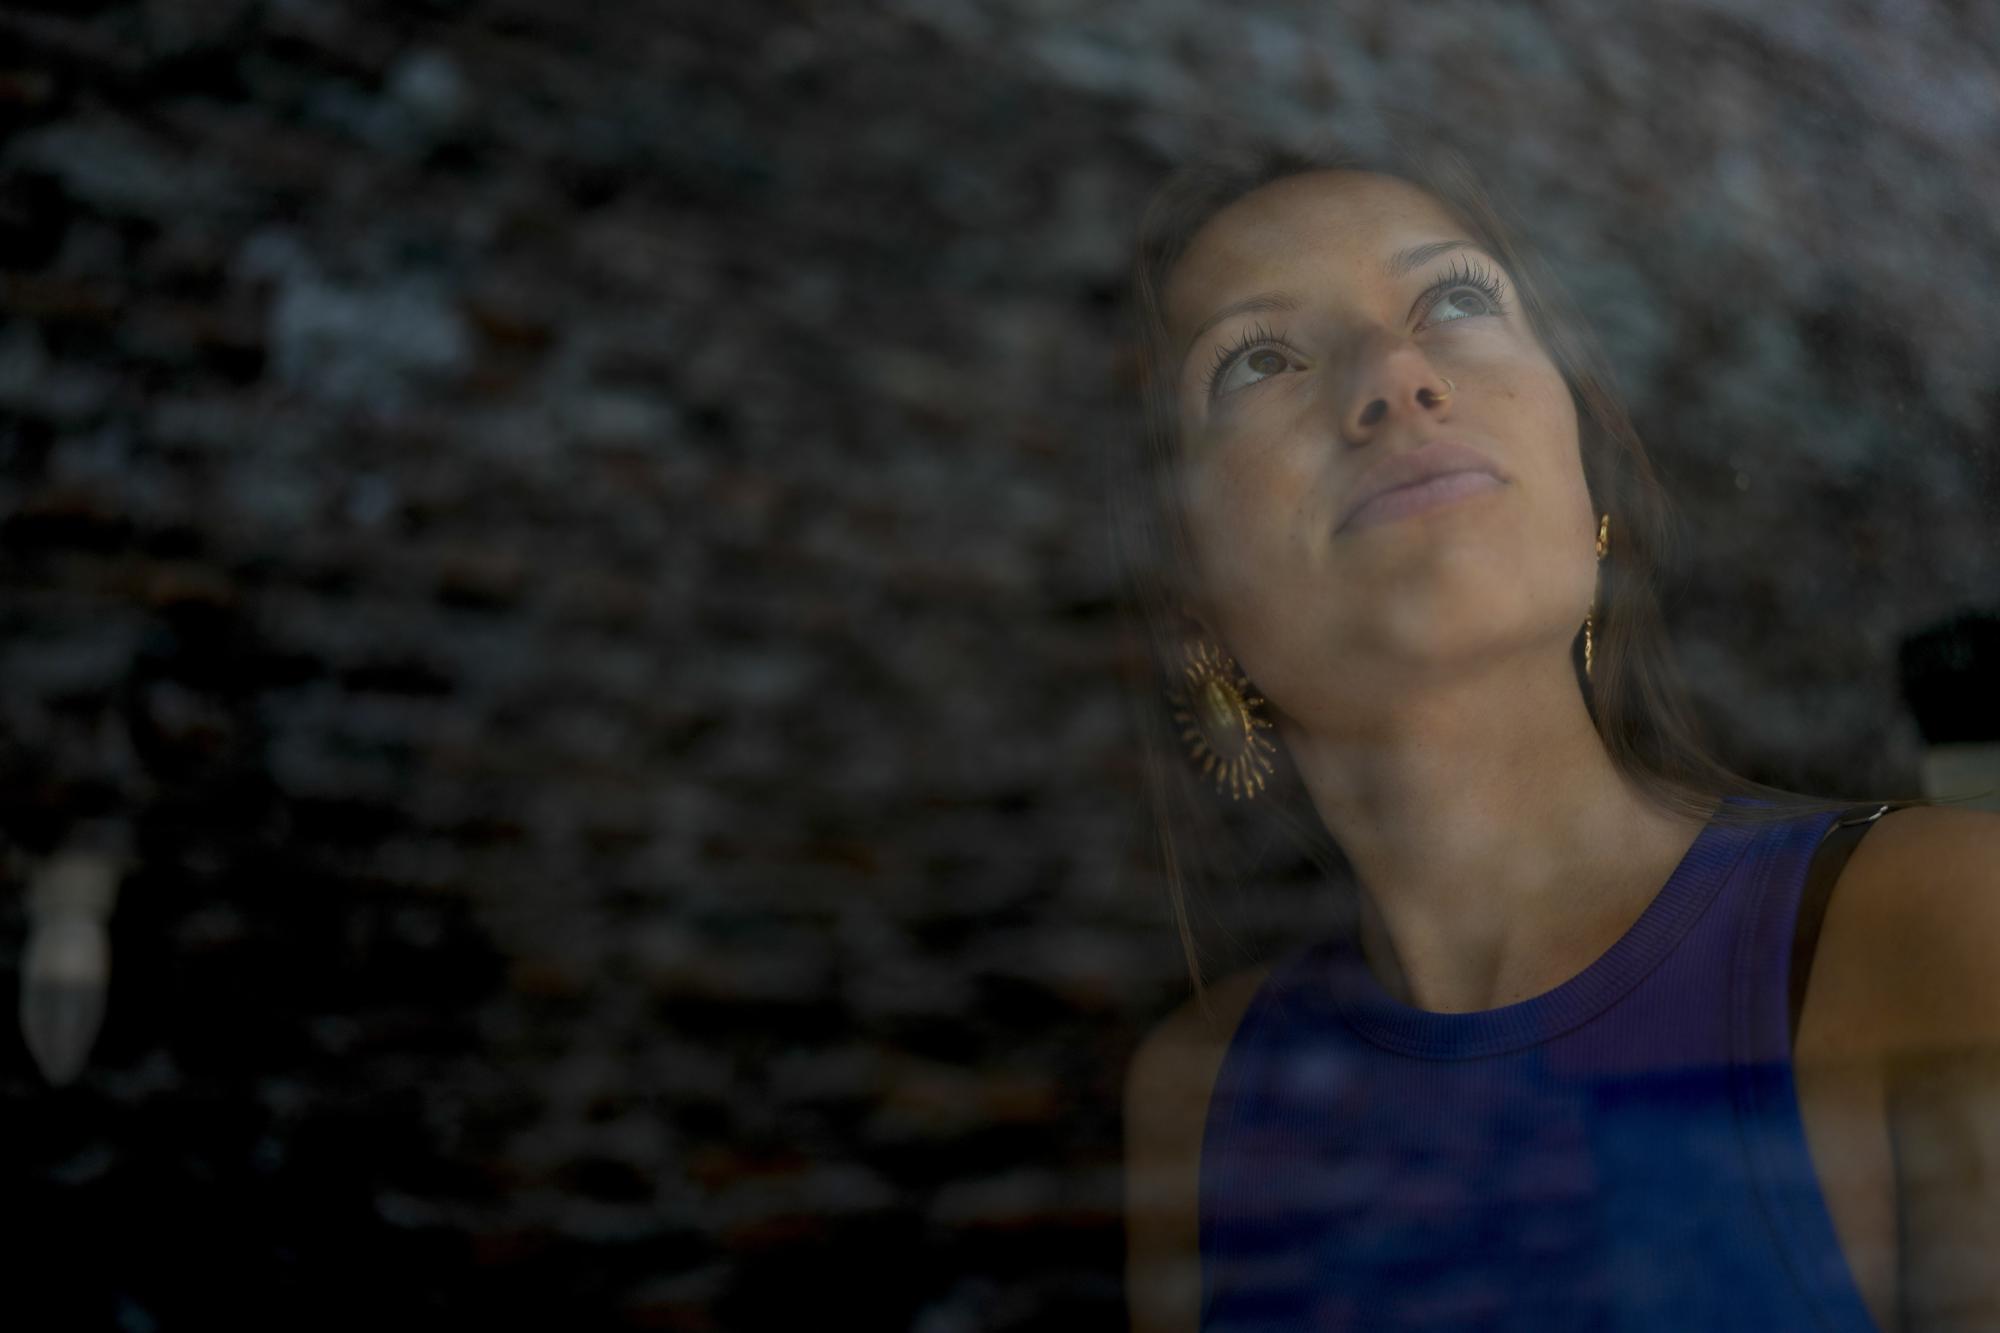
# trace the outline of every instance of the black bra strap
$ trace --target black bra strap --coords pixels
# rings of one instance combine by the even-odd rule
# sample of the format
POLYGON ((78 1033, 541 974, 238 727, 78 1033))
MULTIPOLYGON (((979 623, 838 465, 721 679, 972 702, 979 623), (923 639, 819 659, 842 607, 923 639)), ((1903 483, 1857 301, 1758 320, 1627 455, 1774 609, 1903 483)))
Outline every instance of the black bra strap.
POLYGON ((1789 975, 1789 1036, 1795 1046, 1808 981, 1822 924, 1837 878, 1858 842, 1882 815, 1894 807, 1890 804, 1855 807, 1839 816, 1829 827, 1814 854, 1803 889, 1796 920, 1789 975))

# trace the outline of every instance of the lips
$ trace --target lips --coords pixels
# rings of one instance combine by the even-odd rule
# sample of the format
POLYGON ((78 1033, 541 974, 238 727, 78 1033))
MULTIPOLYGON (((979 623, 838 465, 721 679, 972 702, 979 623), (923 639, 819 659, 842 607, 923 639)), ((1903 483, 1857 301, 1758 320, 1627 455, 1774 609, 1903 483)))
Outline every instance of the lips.
POLYGON ((1387 456, 1363 473, 1341 514, 1336 530, 1345 530, 1357 512, 1379 496, 1450 474, 1468 472, 1483 473, 1502 482, 1509 480, 1485 454, 1461 442, 1440 439, 1387 456))

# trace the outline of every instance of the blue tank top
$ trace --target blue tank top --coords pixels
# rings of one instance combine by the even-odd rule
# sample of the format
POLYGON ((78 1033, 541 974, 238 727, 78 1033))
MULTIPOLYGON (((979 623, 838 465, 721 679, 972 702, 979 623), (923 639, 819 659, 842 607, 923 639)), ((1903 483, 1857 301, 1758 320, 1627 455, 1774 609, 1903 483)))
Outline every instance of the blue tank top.
POLYGON ((1535 1330, 1879 1333, 1843 1254, 1810 1158, 1792 1074, 1787 989, 1792 928, 1811 854, 1836 816, 1827 812, 1763 826, 1706 825, 1640 919, 1587 969, 1541 996, 1469 1014, 1423 1011, 1396 1001, 1367 968, 1351 933, 1287 953, 1247 1007, 1219 1071, 1204 1132, 1199 1195, 1203 1330, 1535 1330))

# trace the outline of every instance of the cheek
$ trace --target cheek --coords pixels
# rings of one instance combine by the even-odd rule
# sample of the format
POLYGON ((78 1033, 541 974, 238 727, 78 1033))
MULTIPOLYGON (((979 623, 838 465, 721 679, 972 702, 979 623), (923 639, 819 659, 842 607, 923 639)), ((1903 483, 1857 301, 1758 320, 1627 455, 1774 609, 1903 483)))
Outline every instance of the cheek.
POLYGON ((1504 386, 1496 386, 1496 399, 1505 405, 1510 436, 1518 443, 1517 464, 1533 504, 1526 560, 1536 571, 1533 581, 1540 597, 1563 606, 1589 598, 1595 564, 1594 547, 1597 518, 1582 463, 1578 416, 1570 390, 1553 364, 1541 359, 1532 374, 1520 375, 1504 386))
POLYGON ((1532 457, 1534 470, 1542 476, 1542 486, 1588 507, 1589 501, 1580 452, 1579 420, 1570 390, 1553 365, 1543 360, 1537 368, 1539 373, 1521 377, 1499 389, 1508 415, 1512 417, 1512 432, 1532 457))
POLYGON ((1255 519, 1254 488, 1248 485, 1241 471, 1211 464, 1192 470, 1187 491, 1188 514, 1197 558, 1205 579, 1211 583, 1233 584, 1240 579, 1230 568, 1239 563, 1244 544, 1253 539, 1259 527, 1255 519))
POLYGON ((1287 463, 1284 450, 1237 440, 1189 471, 1187 493, 1190 525, 1204 577, 1219 594, 1242 598, 1254 586, 1268 585, 1283 578, 1286 550, 1298 526, 1301 507, 1310 501, 1311 478, 1287 463))

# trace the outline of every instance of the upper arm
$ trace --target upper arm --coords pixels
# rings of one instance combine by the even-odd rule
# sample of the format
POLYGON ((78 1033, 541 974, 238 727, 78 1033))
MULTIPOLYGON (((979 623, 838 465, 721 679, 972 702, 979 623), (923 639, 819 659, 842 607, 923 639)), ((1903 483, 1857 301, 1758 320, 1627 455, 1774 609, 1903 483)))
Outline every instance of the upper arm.
POLYGON ((1898 1058, 1887 1069, 1888 1103, 1902 1237, 1901 1290, 1905 1333, 1992 1333, 2000 1328, 2000 1150, 2000 1044, 1952 1049, 1932 1049, 1898 1058))
POLYGON ((2000 1331, 2000 1326, 2000 1143, 2000 815, 1963 809, 1917 807, 1884 817, 1882 828, 1856 848, 1855 863, 1868 853, 1856 909, 1868 916, 1873 997, 1896 1176, 1902 1256, 1901 1301, 1905 1333, 2000 1331))
POLYGON ((1254 969, 1211 987, 1212 1015, 1204 1016, 1191 1000, 1155 1027, 1138 1047, 1128 1066, 1123 1093, 1127 1300, 1132 1333, 1194 1333, 1199 1323, 1200 1282, 1198 1193, 1201 1146, 1215 1078, 1241 1015, 1265 972, 1254 969))

